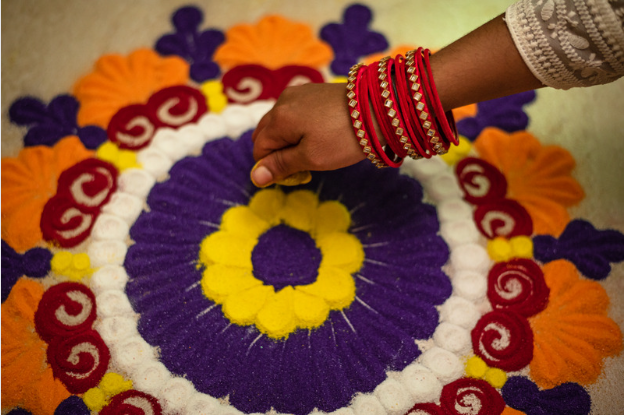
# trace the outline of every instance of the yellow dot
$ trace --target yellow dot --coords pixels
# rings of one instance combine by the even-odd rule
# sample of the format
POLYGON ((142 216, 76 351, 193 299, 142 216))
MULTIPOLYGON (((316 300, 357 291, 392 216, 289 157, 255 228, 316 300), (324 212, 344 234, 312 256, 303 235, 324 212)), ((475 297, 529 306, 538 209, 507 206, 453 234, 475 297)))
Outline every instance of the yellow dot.
POLYGON ((453 145, 450 147, 448 153, 441 156, 444 161, 448 164, 452 166, 456 164, 461 160, 467 156, 471 149, 472 145, 468 139, 460 135, 459 139, 459 143, 457 146, 453 145))
POLYGON ((200 86, 201 91, 206 97, 206 98, 210 112, 217 113, 221 112, 227 105, 228 100, 227 99, 223 92, 223 84, 219 81, 212 80, 204 83, 200 86))
POLYGON ((115 164, 119 156, 119 150, 117 146, 113 143, 108 140, 97 149, 96 153, 97 157, 101 159, 115 164))
POLYGON ((491 259, 497 262, 503 262, 508 260, 513 257, 513 251, 511 245, 507 239, 500 237, 488 241, 487 247, 487 251, 491 259))
POLYGON ((101 389, 97 388, 92 388, 85 392, 82 398, 86 406, 92 411, 98 412, 108 403, 106 397, 104 393, 101 389))
POLYGON ((340 76, 333 78, 331 82, 334 83, 347 83, 348 81, 347 77, 343 76, 340 76))
POLYGON ((120 393, 131 389, 133 385, 131 380, 126 381, 122 375, 112 372, 108 372, 110 373, 105 374, 99 384, 99 388, 105 393, 110 396, 113 396, 120 393))
POLYGON ((485 374, 488 368, 486 363, 478 356, 472 356, 466 363, 465 369, 466 371, 466 375, 473 378, 482 378, 485 374))
POLYGON ((533 258, 533 244, 531 238, 527 236, 519 236, 511 239, 510 244, 513 251, 514 257, 525 258, 533 258))
POLYGON ((136 154, 134 151, 126 150, 120 150, 116 165, 120 171, 130 168, 137 167, 140 165, 137 161, 136 154))
POLYGON ((75 269, 81 271, 85 271, 89 269, 90 265, 90 260, 89 256, 85 253, 74 254, 72 264, 75 269))
POLYGON ((496 368, 489 368, 485 374, 485 379, 489 384, 495 388, 499 389, 503 387, 507 380, 507 375, 503 370, 496 368))
POLYGON ((51 261, 51 268, 55 273, 59 273, 69 268, 72 263, 73 257, 73 253, 66 251, 61 251, 54 254, 54 255, 51 261))

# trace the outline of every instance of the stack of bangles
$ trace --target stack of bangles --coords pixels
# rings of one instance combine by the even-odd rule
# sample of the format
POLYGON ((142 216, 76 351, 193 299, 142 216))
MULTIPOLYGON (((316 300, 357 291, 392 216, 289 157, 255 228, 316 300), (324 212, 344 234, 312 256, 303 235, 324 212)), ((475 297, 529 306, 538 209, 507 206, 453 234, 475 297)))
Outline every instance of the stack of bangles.
POLYGON ((428 49, 418 48, 407 53, 405 57, 398 55, 394 58, 386 57, 368 66, 360 63, 353 66, 349 73, 347 88, 348 105, 354 131, 361 147, 367 158, 378 167, 399 167, 406 156, 415 159, 428 158, 446 153, 451 144, 458 144, 456 125, 451 110, 445 113, 439 98, 432 75, 428 49), (373 121, 375 116, 386 143, 385 147, 377 135, 373 121))

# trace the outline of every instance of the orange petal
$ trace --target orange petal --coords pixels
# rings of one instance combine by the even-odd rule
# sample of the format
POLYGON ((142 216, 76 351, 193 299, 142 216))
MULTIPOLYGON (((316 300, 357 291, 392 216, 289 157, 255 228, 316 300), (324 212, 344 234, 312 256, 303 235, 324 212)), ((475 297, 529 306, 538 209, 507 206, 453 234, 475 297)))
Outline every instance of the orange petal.
POLYGON ((96 63, 93 71, 79 80, 74 86, 74 94, 80 103, 78 118, 78 125, 97 125, 106 129, 111 118, 121 108, 134 103, 145 103, 152 94, 165 87, 188 83, 189 64, 178 56, 162 57, 150 49, 138 49, 126 57, 118 55, 107 55, 100 58, 96 63))
POLYGON ((584 386, 594 382, 602 372, 603 358, 618 354, 622 349, 622 334, 618 325, 607 316, 609 298, 600 283, 580 279, 574 265, 564 260, 558 260, 550 263, 543 267, 545 280, 551 291, 547 308, 539 314, 529 319, 534 335, 534 356, 530 366, 532 379, 542 388, 551 388, 565 382, 576 382, 584 386))
POLYGON ((35 246, 42 240, 40 225, 41 214, 46 203, 56 192, 58 178, 62 172, 80 161, 92 156, 94 152, 86 149, 77 136, 69 136, 62 139, 52 147, 42 146, 35 146, 22 149, 17 158, 2 160, 2 238, 18 252, 22 252, 35 246))
POLYGON ((215 52, 214 59, 220 66, 228 68, 240 65, 251 64, 259 64, 271 69, 276 69, 288 65, 299 65, 317 68, 325 66, 332 60, 333 54, 331 47, 315 37, 310 26, 289 20, 278 15, 264 17, 254 25, 243 24, 231 27, 226 33, 226 40, 215 52))

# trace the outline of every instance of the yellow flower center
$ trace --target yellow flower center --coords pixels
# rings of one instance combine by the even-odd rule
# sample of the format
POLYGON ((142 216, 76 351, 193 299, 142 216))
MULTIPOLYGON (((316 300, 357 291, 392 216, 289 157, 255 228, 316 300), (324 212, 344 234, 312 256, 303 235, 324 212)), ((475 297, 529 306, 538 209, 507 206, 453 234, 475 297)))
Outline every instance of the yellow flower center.
POLYGON ((223 216, 220 229, 206 237, 201 243, 199 259, 204 268, 201 285, 205 296, 221 306, 224 314, 232 323, 239 325, 255 325, 263 333, 272 338, 284 338, 299 328, 311 329, 321 326, 328 317, 330 310, 341 310, 349 307, 355 298, 355 282, 352 275, 360 269, 364 260, 364 250, 359 240, 347 231, 351 223, 350 214, 344 205, 336 201, 319 202, 317 194, 306 190, 295 191, 287 195, 278 189, 264 189, 255 194, 248 206, 238 206, 228 209, 223 216), (272 228, 284 225, 307 233, 314 241, 322 256, 315 281, 304 285, 289 285, 281 289, 265 283, 256 276, 252 259, 252 253, 258 244, 260 237, 272 228))

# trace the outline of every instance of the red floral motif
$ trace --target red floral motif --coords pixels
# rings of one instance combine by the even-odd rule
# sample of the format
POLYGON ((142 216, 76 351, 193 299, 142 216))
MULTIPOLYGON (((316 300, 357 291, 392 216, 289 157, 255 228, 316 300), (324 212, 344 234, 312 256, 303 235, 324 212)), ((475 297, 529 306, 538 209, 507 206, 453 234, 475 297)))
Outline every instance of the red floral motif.
POLYGON ((272 70, 259 65, 244 65, 235 67, 224 75, 222 80, 224 93, 227 97, 229 102, 245 104, 258 100, 277 99, 284 89, 289 86, 293 86, 308 83, 320 83, 324 82, 322 75, 315 69, 303 66, 289 65, 276 70, 272 70))
POLYGON ((156 123, 146 105, 139 104, 134 104, 120 109, 111 119, 107 129, 107 134, 110 141, 116 143, 119 148, 126 149, 138 150, 148 145, 157 130, 156 123))
POLYGON ((51 287, 44 294, 35 313, 35 324, 36 330, 40 337, 48 343, 55 337, 67 337, 90 329, 96 318, 96 305, 95 296, 85 285, 77 283, 62 283, 51 287))
POLYGON ((491 386, 485 381, 480 379, 466 378, 461 378, 445 386, 442 391, 440 399, 442 408, 444 414, 451 415, 469 414, 474 415, 501 415, 505 407, 505 403, 501 395, 491 386))
POLYGON ((161 415, 162 411, 161 407, 156 399, 152 396, 145 393, 134 390, 128 390, 130 391, 123 392, 113 397, 110 403, 100 411, 100 415, 161 415))
POLYGON ((110 359, 110 352, 97 331, 89 330, 67 338, 55 337, 49 344, 47 354, 48 361, 53 370, 54 376, 62 381, 70 392, 75 394, 82 393, 97 385, 107 370, 110 359))
POLYGON ((496 263, 489 272, 487 296, 494 309, 513 311, 525 317, 530 317, 545 309, 548 302, 550 291, 545 282, 544 275, 538 264, 528 259, 515 259, 508 262, 496 263))
POLYGON ((40 337, 48 343, 47 354, 47 359, 55 378, 59 379, 64 384, 68 391, 75 394, 82 393, 97 385, 107 370, 110 360, 110 352, 98 332, 91 329, 96 317, 96 304, 94 295, 85 285, 67 282, 56 285, 47 290, 43 295, 34 316, 35 328, 40 337))
POLYGON ((496 310, 484 315, 472 331, 472 342, 474 352, 486 362, 489 366, 499 368, 506 371, 520 370, 531 362, 533 355, 533 333, 527 319, 516 313, 496 310))
POLYGON ((498 237, 512 238, 518 236, 530 236, 533 232, 533 228, 532 219, 524 207, 514 200, 506 199, 501 199, 496 201, 479 205, 475 211, 474 216, 475 222, 479 230, 486 238, 491 239, 498 237))
POLYGON ((481 159, 469 157, 460 161, 456 167, 456 174, 459 180, 460 186, 464 192, 466 201, 477 205, 495 201, 505 198, 507 191, 507 181, 504 175, 495 167, 489 163, 481 159))
POLYGON ((71 247, 75 246, 87 238, 102 206, 106 204, 116 189, 117 170, 110 164, 98 159, 86 159, 67 170, 59 177, 57 194, 47 201, 42 214, 40 225, 45 240, 57 242, 61 247, 71 247))
POLYGON ((107 129, 109 140, 115 143, 122 149, 138 150, 148 145, 159 127, 178 128, 189 123, 197 122, 201 116, 209 110, 204 95, 198 90, 188 86, 180 85, 162 89, 151 96, 145 105, 135 104, 120 109, 112 118, 107 129))

